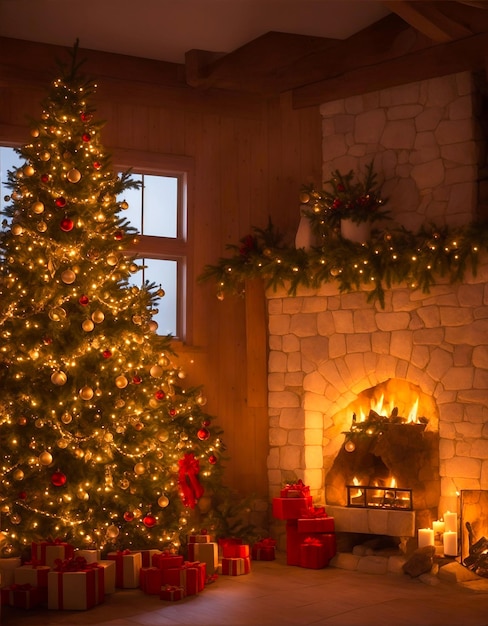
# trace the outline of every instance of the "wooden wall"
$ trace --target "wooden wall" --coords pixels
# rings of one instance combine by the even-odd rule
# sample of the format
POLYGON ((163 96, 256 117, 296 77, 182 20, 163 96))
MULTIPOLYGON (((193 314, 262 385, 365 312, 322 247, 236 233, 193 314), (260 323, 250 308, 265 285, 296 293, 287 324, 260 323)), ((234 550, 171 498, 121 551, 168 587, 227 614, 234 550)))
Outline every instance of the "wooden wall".
MULTIPOLYGON (((321 180, 321 128, 318 107, 293 110, 289 93, 269 99, 221 90, 198 91, 185 85, 182 66, 144 59, 80 50, 80 57, 86 59, 83 70, 99 83, 96 98, 97 118, 107 120, 102 137, 103 144, 111 152, 127 149, 162 155, 184 155, 193 159, 196 168, 191 199, 193 214, 193 276, 190 286, 191 344, 177 345, 176 350, 187 367, 186 384, 204 386, 208 402, 206 408, 223 430, 229 459, 226 463, 226 482, 241 493, 267 497, 266 461, 268 446, 267 385, 265 306, 260 281, 249 284, 247 298, 228 297, 219 302, 213 283, 197 284, 196 278, 206 264, 214 264, 220 256, 226 256, 226 244, 235 244, 255 226, 266 227, 268 216, 292 242, 299 218, 298 194, 302 183, 321 180)), ((24 143, 29 140, 27 117, 38 119, 47 88, 57 72, 56 59, 68 59, 68 49, 0 37, 0 143, 24 143)))

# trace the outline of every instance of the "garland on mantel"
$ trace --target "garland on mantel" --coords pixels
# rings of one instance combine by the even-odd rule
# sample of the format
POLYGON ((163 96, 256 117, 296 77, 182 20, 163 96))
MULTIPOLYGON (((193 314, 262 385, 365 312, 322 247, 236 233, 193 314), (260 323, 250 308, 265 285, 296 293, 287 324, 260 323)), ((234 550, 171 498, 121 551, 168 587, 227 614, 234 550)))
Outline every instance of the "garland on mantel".
POLYGON ((475 276, 481 250, 488 250, 488 221, 477 221, 458 228, 439 227, 434 224, 424 226, 415 234, 402 227, 373 230, 367 243, 356 243, 341 236, 337 218, 343 211, 349 218, 352 209, 363 213, 353 221, 375 221, 377 215, 385 217, 384 204, 375 185, 375 176, 370 165, 363 182, 355 183, 352 171, 345 176, 336 171, 333 178, 326 182, 332 190, 317 192, 311 187, 304 187, 300 197, 302 202, 310 204, 312 208, 303 212, 319 244, 307 250, 284 245, 282 236, 269 219, 266 229, 253 227, 252 233, 242 238, 237 245, 228 245, 227 249, 233 252, 233 257, 219 259, 217 265, 206 265, 199 281, 214 280, 217 284, 217 296, 222 300, 225 293, 244 294, 244 280, 258 277, 263 278, 267 288, 285 288, 289 295, 296 295, 298 287, 317 288, 322 284, 336 281, 341 294, 361 290, 368 292, 368 302, 378 301, 383 309, 385 302, 385 290, 395 285, 407 285, 428 294, 437 277, 448 277, 451 283, 461 281, 469 268, 475 276), (365 207, 369 212, 369 216, 363 217, 365 207))

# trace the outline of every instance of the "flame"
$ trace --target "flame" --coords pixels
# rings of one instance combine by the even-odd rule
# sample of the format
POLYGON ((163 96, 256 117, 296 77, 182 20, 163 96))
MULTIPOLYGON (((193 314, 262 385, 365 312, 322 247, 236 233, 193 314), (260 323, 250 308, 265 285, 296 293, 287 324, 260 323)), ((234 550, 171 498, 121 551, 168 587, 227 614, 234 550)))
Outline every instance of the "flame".
POLYGON ((418 421, 417 414, 419 402, 419 398, 417 397, 415 402, 409 413, 407 420, 408 423, 417 423, 418 421))
POLYGON ((397 483, 395 477, 392 477, 390 483, 390 488, 395 488, 397 487, 397 483))
MULTIPOLYGON (((385 400, 383 392, 379 398, 372 398, 369 402, 369 409, 362 404, 357 411, 357 422, 363 422, 368 419, 370 411, 373 411, 379 415, 385 417, 391 416, 396 405, 394 399, 385 400)), ((405 419, 407 423, 419 423, 418 414, 419 398, 417 395, 405 419)), ((404 415, 407 413, 402 410, 399 415, 404 415)))

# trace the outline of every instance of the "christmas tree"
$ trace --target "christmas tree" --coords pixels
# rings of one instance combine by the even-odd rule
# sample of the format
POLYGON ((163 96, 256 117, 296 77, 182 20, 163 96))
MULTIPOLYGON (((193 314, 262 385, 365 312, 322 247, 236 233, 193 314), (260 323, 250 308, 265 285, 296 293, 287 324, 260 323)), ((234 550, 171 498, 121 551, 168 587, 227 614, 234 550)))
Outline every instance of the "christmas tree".
POLYGON ((0 237, 0 518, 4 557, 23 549, 32 541, 60 537, 79 547, 123 548, 178 547, 194 523, 216 528, 220 519, 211 499, 223 488, 221 480, 221 434, 204 410, 206 401, 201 388, 182 388, 183 373, 171 348, 171 338, 158 336, 154 318, 161 287, 147 283, 135 288, 130 279, 143 265, 127 252, 136 233, 122 216, 124 191, 137 185, 128 172, 116 174, 101 141, 102 122, 96 122, 94 108, 89 102, 96 85, 82 74, 75 44, 70 61, 51 86, 39 120, 32 124, 31 141, 18 150, 23 165, 9 173, 6 217, 0 237), (207 507, 197 506, 204 493, 207 507))

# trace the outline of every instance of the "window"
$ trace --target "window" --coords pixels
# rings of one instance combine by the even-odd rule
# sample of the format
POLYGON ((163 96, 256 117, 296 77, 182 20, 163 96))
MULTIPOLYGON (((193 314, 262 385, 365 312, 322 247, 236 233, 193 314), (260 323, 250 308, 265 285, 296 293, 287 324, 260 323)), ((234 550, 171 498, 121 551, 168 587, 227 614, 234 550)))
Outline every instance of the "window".
MULTIPOLYGON (((141 182, 140 189, 127 189, 121 199, 127 200, 128 209, 120 214, 140 233, 138 243, 130 251, 136 253, 144 266, 143 270, 133 275, 131 283, 141 286, 146 281, 161 287, 165 294, 157 303, 158 312, 154 318, 158 325, 158 333, 162 335, 170 334, 178 341, 188 340, 187 323, 188 294, 186 289, 191 265, 188 244, 188 221, 187 198, 188 181, 192 171, 192 160, 186 157, 164 157, 131 151, 121 151, 113 156, 113 166, 116 171, 131 170, 131 178, 141 182)), ((0 172, 1 194, 0 213, 6 204, 4 198, 11 191, 4 185, 7 181, 7 172, 21 165, 23 161, 11 147, 0 147, 0 172)))

